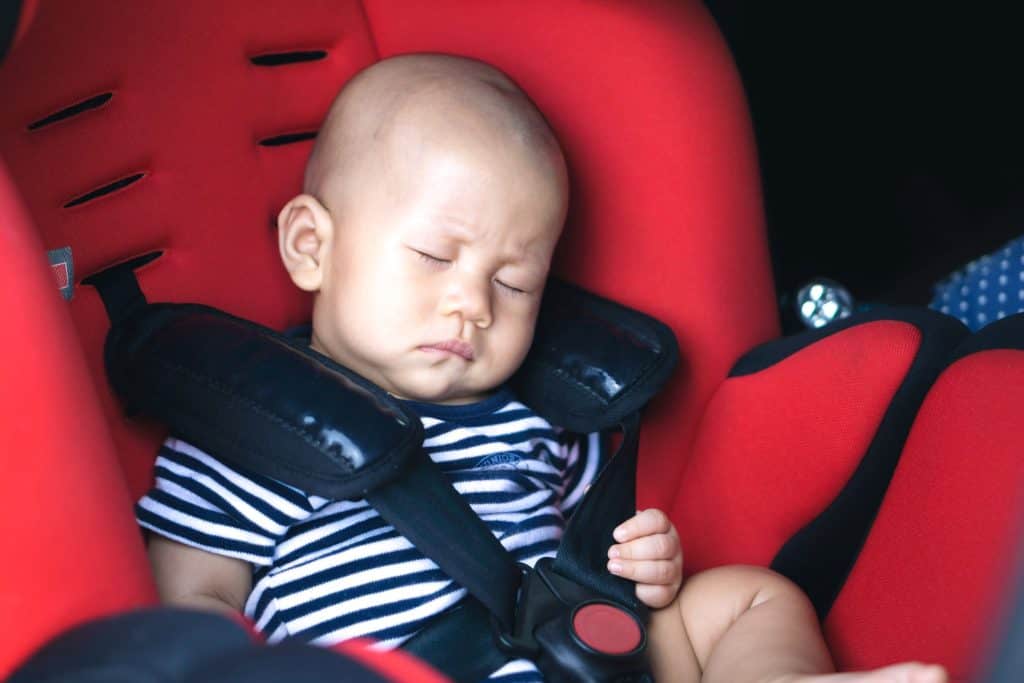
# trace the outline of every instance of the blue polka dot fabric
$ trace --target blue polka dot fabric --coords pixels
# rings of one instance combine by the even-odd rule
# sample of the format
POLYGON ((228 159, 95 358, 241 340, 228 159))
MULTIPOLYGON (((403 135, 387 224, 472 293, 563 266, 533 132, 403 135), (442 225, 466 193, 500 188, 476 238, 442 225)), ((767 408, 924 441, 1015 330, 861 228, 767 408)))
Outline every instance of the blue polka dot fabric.
POLYGON ((1024 235, 1006 244, 999 250, 969 263, 962 269, 955 272, 935 286, 935 295, 929 307, 958 318, 972 330, 977 330, 989 323, 1024 310, 1024 235))

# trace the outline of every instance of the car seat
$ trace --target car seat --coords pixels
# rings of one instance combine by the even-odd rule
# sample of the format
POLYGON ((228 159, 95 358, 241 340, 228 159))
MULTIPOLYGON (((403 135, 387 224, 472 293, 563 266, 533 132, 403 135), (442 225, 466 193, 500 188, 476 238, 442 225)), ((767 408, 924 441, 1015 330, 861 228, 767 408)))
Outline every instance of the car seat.
POLYGON ((682 367, 645 416, 638 493, 639 504, 669 509, 683 539, 688 572, 728 562, 770 564, 798 581, 812 596, 841 669, 911 658, 935 659, 965 677, 1007 570, 1003 559, 1023 470, 1020 457, 995 449, 999 467, 970 467, 961 448, 902 449, 908 431, 943 434, 951 423, 944 413, 923 426, 914 422, 917 409, 967 333, 952 318, 920 312, 881 312, 761 346, 778 335, 753 136, 743 94, 730 55, 706 9, 695 1, 602 2, 326 0, 125 5, 114 0, 49 0, 0 69, 0 91, 14 94, 0 113, 0 152, 36 229, 5 186, 0 216, 15 228, 2 244, 4 313, 10 324, 2 355, 6 379, 2 451, 16 466, 2 484, 10 515, 3 531, 22 551, 0 576, 6 609, 0 671, 8 671, 48 638, 76 623, 153 602, 154 596, 129 504, 147 488, 162 427, 124 418, 103 377, 102 344, 109 324, 97 292, 81 280, 118 263, 139 259, 138 279, 149 301, 199 301, 279 329, 307 319, 310 300, 289 284, 277 258, 273 216, 300 186, 301 170, 319 122, 338 87, 361 68, 388 55, 428 51, 471 56, 497 65, 529 92, 563 141, 572 175, 572 206, 554 271, 578 284, 656 316, 673 327, 681 347, 682 367), (939 472, 960 468, 958 499, 922 511, 909 503, 936 491, 934 480, 917 476, 922 461, 939 472), (66 249, 71 299, 65 302, 45 277, 46 251, 66 257, 66 249), (954 624, 940 619, 944 597, 970 589, 977 599, 954 624), (971 509, 985 512, 986 544, 963 528, 938 525, 971 509), (893 624, 914 629, 915 638, 875 638, 893 624), (938 566, 913 548, 947 548, 938 566), (897 568, 886 561, 894 547, 908 555, 897 568))

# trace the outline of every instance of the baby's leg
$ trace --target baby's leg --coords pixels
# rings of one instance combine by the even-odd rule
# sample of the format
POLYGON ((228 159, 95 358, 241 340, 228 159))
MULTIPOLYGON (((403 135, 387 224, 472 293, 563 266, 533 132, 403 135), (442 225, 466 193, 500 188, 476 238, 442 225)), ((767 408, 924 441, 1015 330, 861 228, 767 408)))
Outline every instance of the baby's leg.
POLYGON ((836 674, 810 602, 798 588, 780 575, 760 567, 730 566, 706 571, 687 579, 675 603, 653 614, 649 631, 652 662, 657 682, 704 683, 943 683, 948 679, 941 667, 903 664, 863 673, 836 674))

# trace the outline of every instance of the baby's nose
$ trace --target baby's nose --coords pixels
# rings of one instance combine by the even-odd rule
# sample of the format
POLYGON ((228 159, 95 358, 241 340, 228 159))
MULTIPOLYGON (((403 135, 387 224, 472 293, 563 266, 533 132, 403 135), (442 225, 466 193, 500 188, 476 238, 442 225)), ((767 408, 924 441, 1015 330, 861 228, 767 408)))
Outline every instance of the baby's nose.
POLYGON ((491 282, 482 278, 461 278, 457 286, 446 297, 442 309, 442 314, 449 315, 457 313, 466 321, 470 322, 479 328, 486 329, 492 322, 491 297, 491 282))

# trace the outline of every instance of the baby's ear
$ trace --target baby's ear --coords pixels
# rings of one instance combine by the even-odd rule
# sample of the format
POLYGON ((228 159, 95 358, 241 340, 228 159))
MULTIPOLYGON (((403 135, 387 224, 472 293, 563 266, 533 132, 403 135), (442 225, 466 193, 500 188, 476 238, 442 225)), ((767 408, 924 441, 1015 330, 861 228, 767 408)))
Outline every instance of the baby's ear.
POLYGON ((301 194, 289 201, 281 211, 278 217, 278 227, 279 249, 282 261, 292 280, 298 287, 306 291, 314 292, 320 289, 323 280, 325 263, 333 233, 333 225, 330 215, 319 201, 311 195, 301 194))

